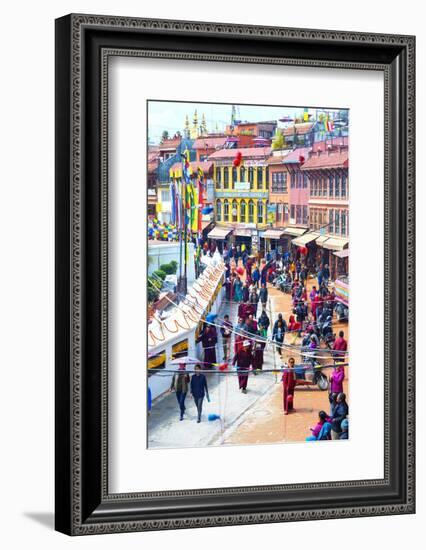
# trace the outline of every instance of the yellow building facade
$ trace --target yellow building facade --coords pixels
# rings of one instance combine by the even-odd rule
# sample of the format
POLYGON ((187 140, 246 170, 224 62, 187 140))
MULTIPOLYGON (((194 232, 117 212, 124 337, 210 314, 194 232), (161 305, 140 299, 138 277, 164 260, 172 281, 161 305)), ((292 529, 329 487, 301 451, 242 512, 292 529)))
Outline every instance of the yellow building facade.
POLYGON ((215 221, 219 224, 229 225, 241 224, 262 229, 267 226, 267 209, 269 186, 268 166, 260 161, 248 159, 242 162, 240 166, 234 167, 232 162, 218 159, 214 164, 215 202, 215 221))

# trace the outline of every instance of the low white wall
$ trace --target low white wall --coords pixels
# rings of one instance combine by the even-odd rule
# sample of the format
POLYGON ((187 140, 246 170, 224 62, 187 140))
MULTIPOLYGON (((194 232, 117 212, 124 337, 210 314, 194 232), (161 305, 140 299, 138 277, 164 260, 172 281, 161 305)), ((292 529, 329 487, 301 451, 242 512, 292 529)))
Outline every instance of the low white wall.
MULTIPOLYGON (((203 356, 202 343, 195 344, 195 334, 196 326, 192 329, 181 333, 171 340, 170 339, 164 347, 160 345, 150 349, 150 355, 161 354, 165 349, 166 353, 166 369, 172 355, 172 349, 173 345, 183 340, 188 339, 189 350, 188 351, 188 356, 193 356, 201 360, 203 356)), ((159 369, 158 374, 151 374, 148 378, 148 383, 151 390, 153 400, 167 391, 170 387, 173 373, 164 373, 159 369)), ((224 297, 225 289, 223 287, 218 294, 216 300, 212 306, 209 313, 218 314, 224 297)), ((222 354, 217 347, 217 355, 218 361, 222 354)))
MULTIPOLYGON (((179 264, 180 258, 180 242, 166 242, 159 244, 151 244, 148 240, 148 255, 150 259, 148 266, 148 275, 150 275, 161 266, 160 265, 169 263, 173 260, 179 264)), ((195 279, 195 261, 190 261, 187 266, 187 277, 188 283, 192 283, 195 279)), ((188 258, 194 258, 195 247, 193 243, 188 243, 188 258)))

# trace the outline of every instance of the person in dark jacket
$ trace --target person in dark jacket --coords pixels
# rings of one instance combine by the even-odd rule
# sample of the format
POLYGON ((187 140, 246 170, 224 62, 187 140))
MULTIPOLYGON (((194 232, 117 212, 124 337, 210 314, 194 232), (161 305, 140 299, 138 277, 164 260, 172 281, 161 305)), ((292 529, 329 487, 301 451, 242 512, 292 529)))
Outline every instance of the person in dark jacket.
POLYGON ((258 329, 262 337, 265 338, 267 337, 267 332, 269 328, 270 322, 270 320, 267 314, 265 309, 264 309, 261 314, 258 321, 258 329))
POLYGON ((259 299, 262 305, 262 309, 266 309, 266 305, 268 300, 268 291, 266 285, 267 284, 262 284, 261 288, 259 292, 259 299))
POLYGON ((186 408, 185 405, 185 401, 188 389, 190 378, 188 374, 185 370, 185 364, 179 365, 179 371, 173 375, 170 391, 175 390, 177 400, 179 405, 180 413, 180 419, 182 422, 186 408))
POLYGON ((341 425, 341 430, 342 430, 339 437, 339 440, 345 440, 349 439, 348 428, 349 430, 349 422, 347 418, 346 418, 342 420, 341 425))
POLYGON ((282 354, 282 345, 285 337, 285 333, 287 330, 287 326, 286 322, 283 318, 282 314, 280 313, 277 319, 274 324, 272 336, 272 340, 276 343, 277 350, 280 356, 282 354))
POLYGON ((236 365, 238 374, 239 389, 244 393, 247 393, 247 387, 249 372, 250 368, 252 364, 252 353, 251 344, 250 340, 244 340, 241 348, 237 352, 234 356, 233 361, 233 365, 236 365))
POLYGON ((207 397, 207 400, 210 401, 208 391, 206 376, 200 372, 202 367, 197 363, 195 366, 195 373, 192 375, 190 383, 190 390, 194 400, 197 410, 197 423, 201 423, 202 406, 204 397, 207 397))
POLYGON ((346 395, 343 393, 338 393, 336 400, 336 405, 333 412, 332 417, 332 439, 338 439, 342 431, 341 426, 342 421, 348 416, 349 409, 346 400, 346 395))
POLYGON ((249 302, 249 285, 247 281, 246 283, 243 287, 242 292, 242 301, 245 303, 249 302))

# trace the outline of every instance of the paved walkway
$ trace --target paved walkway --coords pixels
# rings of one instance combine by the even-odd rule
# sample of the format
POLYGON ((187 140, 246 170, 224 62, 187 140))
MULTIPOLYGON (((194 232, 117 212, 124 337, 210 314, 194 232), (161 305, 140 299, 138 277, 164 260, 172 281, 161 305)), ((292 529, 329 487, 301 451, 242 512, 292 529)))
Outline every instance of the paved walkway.
MULTIPOLYGON (((257 375, 251 374, 248 383, 248 390, 246 394, 241 393, 238 388, 238 380, 235 370, 230 374, 219 374, 215 372, 207 374, 207 380, 211 403, 204 399, 203 408, 202 422, 197 424, 197 413, 194 401, 190 396, 186 398, 186 414, 183 421, 179 420, 180 413, 176 397, 174 392, 167 394, 155 401, 150 415, 148 419, 148 448, 173 448, 215 446, 223 444, 229 430, 243 421, 257 401, 272 391, 278 380, 274 373, 266 373, 257 375), (213 421, 207 421, 210 413, 219 415, 221 419, 213 421)), ((229 314, 234 327, 237 320, 237 305, 225 301, 219 313, 218 318, 222 319, 225 314, 229 314)), ((271 346, 267 346, 264 356, 264 369, 270 369, 274 368, 274 353, 271 346)), ((222 338, 218 329, 219 335, 216 351, 218 361, 223 359, 222 338)))
MULTIPOLYGON (((148 423, 148 447, 153 449, 158 448, 178 448, 214 446, 236 444, 250 444, 304 441, 309 432, 309 427, 316 423, 319 409, 329 410, 328 392, 319 390, 315 387, 298 387, 295 396, 295 412, 287 416, 283 416, 281 375, 272 373, 250 374, 247 394, 242 394, 238 389, 237 373, 221 375, 214 372, 207 374, 211 403, 204 399, 202 422, 198 424, 195 404, 191 398, 187 396, 185 420, 181 421, 177 401, 174 393, 167 394, 155 402, 148 423), (207 421, 209 413, 220 415, 220 420, 207 421)), ((271 321, 270 332, 279 312, 288 320, 291 309, 291 296, 269 286, 269 299, 267 311, 271 321)), ((280 368, 290 355, 294 355, 297 363, 300 359, 300 355, 294 354, 290 350, 284 349, 282 359, 271 345, 267 345, 264 355, 264 369, 280 368)), ((234 327, 237 320, 237 305, 224 301, 218 316, 221 320, 225 314, 229 314, 234 327)), ((222 342, 219 330, 216 360, 222 361, 222 342)), ((348 324, 336 324, 332 327, 336 333, 341 327, 348 338, 348 324)), ((292 335, 286 334, 286 343, 300 345, 301 339, 297 338, 295 343, 292 335)), ((308 284, 309 289, 315 282, 312 278, 308 284)), ((344 386, 347 392, 347 379, 344 386)))

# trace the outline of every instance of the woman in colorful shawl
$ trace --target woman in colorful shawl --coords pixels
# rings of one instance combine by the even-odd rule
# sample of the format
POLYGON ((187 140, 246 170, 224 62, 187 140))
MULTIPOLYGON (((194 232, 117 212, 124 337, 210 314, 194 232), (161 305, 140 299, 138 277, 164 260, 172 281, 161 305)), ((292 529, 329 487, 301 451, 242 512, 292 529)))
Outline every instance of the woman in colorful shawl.
POLYGON ((286 416, 289 412, 294 411, 294 391, 296 384, 296 379, 295 375, 294 370, 295 361, 293 357, 290 357, 287 364, 286 369, 282 377, 283 389, 283 405, 284 413, 286 416))

